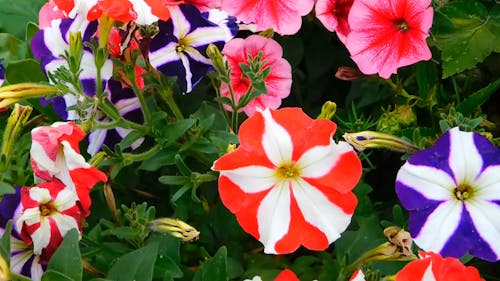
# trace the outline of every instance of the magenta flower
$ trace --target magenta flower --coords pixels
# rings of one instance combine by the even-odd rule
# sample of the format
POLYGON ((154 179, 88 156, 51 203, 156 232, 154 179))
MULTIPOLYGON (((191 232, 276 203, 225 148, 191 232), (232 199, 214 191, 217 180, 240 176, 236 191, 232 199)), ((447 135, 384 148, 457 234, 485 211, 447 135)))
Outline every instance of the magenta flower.
POLYGON ((430 50, 426 43, 426 39, 429 35, 429 30, 432 24, 433 16, 433 10, 429 6, 432 0, 382 0, 378 1, 366 0, 356 0, 351 8, 348 20, 351 31, 348 35, 346 45, 353 59, 364 74, 378 74, 384 78, 389 78, 391 74, 396 73, 399 67, 410 65, 423 60, 428 60, 432 57, 430 50))
MULTIPOLYGON (((237 104, 239 99, 247 93, 251 83, 248 77, 243 74, 240 63, 249 65, 248 58, 249 55, 254 58, 261 52, 264 63, 263 68, 270 67, 271 72, 264 80, 267 91, 267 94, 263 94, 253 100, 242 109, 249 116, 253 115, 257 109, 263 109, 267 108, 276 109, 281 105, 281 100, 290 94, 292 79, 291 67, 287 60, 282 57, 282 49, 280 45, 272 39, 256 35, 251 35, 245 39, 235 38, 227 43, 222 51, 228 62, 228 64, 231 69, 231 84, 233 88, 236 101, 237 104)), ((230 97, 229 87, 222 83, 220 91, 222 96, 226 97, 230 97)))
POLYGON ((239 1, 229 0, 222 0, 222 9, 228 12, 229 14, 246 23, 255 23, 258 31, 264 30, 270 28, 274 29, 274 31, 282 35, 289 35, 297 33, 301 26, 302 20, 301 16, 307 15, 312 9, 314 4, 314 0, 278 0, 274 1, 262 0, 243 0, 239 1))
POLYGON ((349 12, 354 1, 355 0, 318 0, 315 5, 315 12, 316 16, 325 27, 328 30, 332 32, 336 32, 341 42, 346 43, 347 39, 347 35, 349 34, 350 30, 348 19, 349 12))
POLYGON ((78 198, 75 193, 68 189, 58 179, 50 182, 45 182, 33 187, 23 187, 21 190, 21 214, 16 222, 16 226, 20 233, 24 241, 28 244, 33 244, 33 254, 41 256, 42 260, 48 261, 62 241, 66 233, 72 229, 80 229, 83 218, 83 211, 78 203, 78 198))

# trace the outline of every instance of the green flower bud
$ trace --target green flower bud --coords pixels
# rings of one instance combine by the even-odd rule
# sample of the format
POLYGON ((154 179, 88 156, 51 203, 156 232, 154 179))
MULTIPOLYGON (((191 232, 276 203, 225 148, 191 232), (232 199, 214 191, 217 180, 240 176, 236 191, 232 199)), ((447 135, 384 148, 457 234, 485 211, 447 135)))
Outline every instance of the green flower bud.
POLYGON ((326 119, 330 120, 334 115, 336 112, 337 107, 336 103, 329 101, 328 101, 324 103, 322 107, 321 112, 317 117, 316 119, 326 119))
POLYGON ((1 155, 4 155, 8 158, 11 154, 21 134, 25 124, 28 120, 33 109, 29 106, 24 106, 16 103, 12 112, 7 121, 7 124, 4 131, 3 140, 1 148, 1 155))
POLYGON ((150 222, 147 227, 152 231, 169 234, 174 237, 181 239, 184 242, 189 242, 196 241, 199 237, 200 232, 193 227, 182 221, 178 219, 166 218, 160 218, 150 222))
POLYGON ((417 147, 410 143, 388 134, 371 131, 362 131, 364 132, 352 133, 346 133, 342 136, 345 140, 359 151, 363 151, 367 148, 382 148, 391 150, 396 151, 413 153, 419 150, 417 147))

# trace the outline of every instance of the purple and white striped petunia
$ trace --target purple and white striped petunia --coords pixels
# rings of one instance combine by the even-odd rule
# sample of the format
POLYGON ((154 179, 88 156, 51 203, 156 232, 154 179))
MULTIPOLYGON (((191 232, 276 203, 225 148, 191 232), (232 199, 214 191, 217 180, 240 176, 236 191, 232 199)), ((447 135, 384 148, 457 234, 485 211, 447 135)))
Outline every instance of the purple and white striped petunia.
POLYGON ((500 236, 500 150, 492 144, 484 137, 476 133, 461 131, 457 128, 453 128, 440 137, 433 147, 416 153, 410 157, 398 172, 396 183, 396 192, 403 206, 410 212, 409 223, 409 230, 416 244, 426 251, 438 252, 444 256, 460 257, 468 252, 474 256, 489 261, 496 261, 500 259, 500 244, 497 240, 500 236))
MULTIPOLYGON (((41 277, 46 267, 46 262, 42 262, 39 256, 35 255, 33 251, 32 246, 28 246, 22 239, 17 228, 14 222, 10 239, 11 252, 10 261, 10 270, 17 274, 21 274, 28 277, 35 281, 41 280, 41 277)), ((2 200, 0 202, 0 236, 4 234, 4 230, 8 221, 11 220, 16 221, 19 217, 21 212, 20 197, 20 192, 21 188, 17 186, 15 194, 10 194, 4 195, 2 200)))
MULTIPOLYGON (((131 88, 122 87, 122 84, 116 80, 110 79, 107 84, 108 92, 108 97, 117 109, 121 116, 128 120, 140 123, 144 122, 139 100, 131 88)), ((115 127, 111 129, 97 129, 91 132, 88 136, 88 142, 87 152, 93 156, 101 149, 103 144, 106 144, 108 147, 113 148, 115 144, 119 143, 123 138, 129 134, 132 130, 119 127, 115 127)), ((101 122, 110 122, 111 120, 98 112, 96 118, 101 122)), ((132 144, 131 147, 133 149, 137 148, 145 140, 142 138, 132 144)))
POLYGON ((211 61, 206 55, 206 50, 209 44, 213 44, 221 49, 228 38, 227 28, 224 28, 210 21, 203 17, 197 8, 191 5, 184 4, 176 7, 170 7, 171 19, 165 22, 159 20, 159 34, 154 37, 151 43, 149 58, 151 65, 158 70, 168 76, 177 76, 181 90, 186 93, 191 92, 194 87, 212 67, 211 61))
MULTIPOLYGON (((68 67, 66 60, 61 57, 65 52, 69 52, 69 42, 71 33, 81 32, 83 42, 90 42, 90 39, 96 34, 98 24, 97 21, 89 22, 83 15, 78 15, 73 19, 62 19, 52 20, 52 25, 37 32, 32 40, 31 45, 34 57, 40 60, 42 68, 45 73, 52 73, 62 66, 68 67)), ((79 77, 82 87, 84 93, 89 96, 94 96, 97 88, 97 70, 92 52, 88 47, 84 47, 83 54, 81 61, 81 72, 79 77)), ((75 120, 79 118, 76 111, 73 110, 67 111, 67 107, 75 105, 82 97, 78 97, 72 94, 68 94, 61 97, 57 97, 52 100, 55 110, 62 119, 67 120, 75 120)), ((111 60, 107 60, 101 70, 101 75, 104 87, 107 81, 112 75, 113 66, 111 60)))

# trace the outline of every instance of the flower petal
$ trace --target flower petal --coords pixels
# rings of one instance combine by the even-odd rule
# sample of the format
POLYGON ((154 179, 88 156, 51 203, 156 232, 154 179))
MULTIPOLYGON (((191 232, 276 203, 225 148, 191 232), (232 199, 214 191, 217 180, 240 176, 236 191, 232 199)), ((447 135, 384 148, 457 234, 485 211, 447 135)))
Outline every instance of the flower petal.
MULTIPOLYGON (((452 177, 443 171, 432 167, 424 166, 416 166, 406 162, 401 168, 397 174, 396 191, 400 199, 404 204, 412 199, 405 195, 405 189, 409 188, 419 193, 426 198, 432 200, 447 200, 452 199, 453 191, 456 186, 452 177)), ((413 208, 408 205, 409 210, 413 208)))
POLYGON ((224 176, 228 178, 242 189, 245 193, 254 193, 263 191, 268 189, 275 185, 277 182, 275 175, 275 171, 266 167, 260 166, 248 166, 240 168, 227 171, 221 171, 221 176, 224 176))
POLYGON ((279 167, 284 164, 291 164, 293 151, 293 144, 290 136, 285 128, 284 128, 274 120, 269 109, 267 109, 261 112, 264 119, 265 128, 264 133, 262 137, 262 145, 269 160, 277 167, 279 167))
POLYGON ((463 203, 455 201, 451 201, 449 202, 445 202, 439 205, 427 218, 421 229, 416 231, 417 235, 413 237, 416 244, 423 249, 427 251, 440 252, 453 234, 459 225, 463 209, 463 203))
POLYGON ((481 171, 483 163, 481 155, 475 145, 472 132, 461 132, 457 126, 449 131, 450 135, 450 153, 449 164, 455 176, 456 186, 463 183, 472 184, 481 171))
POLYGON ((500 205, 491 202, 475 200, 474 201, 466 203, 466 207, 470 214, 473 224, 477 231, 477 235, 488 245, 484 247, 475 247, 470 250, 473 255, 486 260, 494 262, 500 259, 500 243, 498 243, 498 239, 500 236, 500 205))
POLYGON ((257 213, 258 227, 260 236, 259 240, 264 244, 264 252, 268 254, 276 254, 275 244, 288 232, 291 218, 290 213, 290 189, 287 182, 284 183, 273 188, 261 202, 257 213))
POLYGON ((331 243, 338 239, 340 235, 347 227, 350 224, 352 213, 346 213, 340 208, 334 204, 321 192, 313 186, 309 185, 307 182, 299 180, 292 183, 294 197, 306 221, 317 228, 328 238, 328 242, 331 243))

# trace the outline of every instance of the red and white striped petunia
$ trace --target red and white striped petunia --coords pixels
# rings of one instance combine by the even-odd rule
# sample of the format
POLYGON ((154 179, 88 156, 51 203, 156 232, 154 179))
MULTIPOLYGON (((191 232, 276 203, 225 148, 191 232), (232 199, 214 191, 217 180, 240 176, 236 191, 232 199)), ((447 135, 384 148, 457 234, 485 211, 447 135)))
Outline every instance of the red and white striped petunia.
POLYGON ((329 120, 314 120, 309 117, 299 108, 285 108, 277 110, 268 109, 256 113, 242 124, 239 133, 240 146, 235 150, 223 156, 214 162, 212 169, 220 172, 219 190, 222 201, 227 208, 236 215, 242 228, 262 242, 266 253, 280 254, 291 253, 301 245, 313 250, 323 250, 333 243, 348 226, 357 203, 357 199, 351 191, 360 179, 362 170, 360 160, 350 145, 344 142, 335 143, 332 138, 337 125, 329 120))
POLYGON ((48 261, 62 241, 66 233, 72 229, 79 229, 83 220, 83 211, 78 203, 78 199, 75 193, 65 187, 63 183, 57 180, 54 180, 49 182, 45 182, 33 187, 23 187, 21 190, 21 214, 16 223, 17 228, 20 232, 21 237, 28 245, 33 243, 33 254, 40 255, 42 260, 48 261))
POLYGON ((445 281, 449 280, 460 281, 485 281, 479 274, 479 272, 474 266, 466 266, 461 263, 459 259, 449 257, 444 259, 441 255, 431 252, 419 252, 420 259, 412 261, 397 273, 395 281, 445 281))
POLYGON ((89 208, 91 204, 91 200, 89 194, 90 190, 96 183, 108 181, 106 175, 85 161, 84 157, 79 153, 79 142, 85 137, 85 133, 73 122, 57 122, 52 125, 39 127, 32 130, 31 162, 35 176, 38 182, 49 181, 56 179, 60 180, 67 188, 77 194, 79 200, 83 208, 86 217, 89 213, 89 208))

